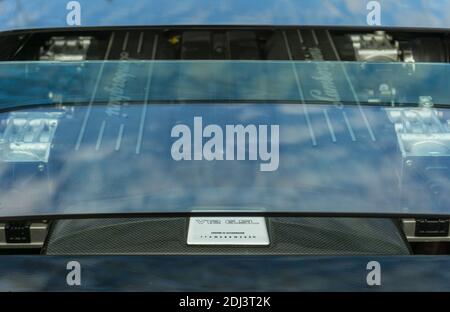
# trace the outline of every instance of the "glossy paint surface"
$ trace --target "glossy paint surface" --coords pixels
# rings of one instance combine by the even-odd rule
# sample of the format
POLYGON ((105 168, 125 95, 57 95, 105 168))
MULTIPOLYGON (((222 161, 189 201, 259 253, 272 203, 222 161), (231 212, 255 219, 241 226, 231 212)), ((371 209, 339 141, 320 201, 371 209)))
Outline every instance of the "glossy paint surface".
POLYGON ((78 257, 22 256, 2 256, 0 260, 0 291, 183 291, 359 291, 450 291, 450 258, 446 256, 437 257, 423 256, 388 257, 242 257, 213 257, 209 256, 193 257, 184 256, 170 257, 116 256, 78 257), (68 261, 78 261, 81 267, 81 286, 67 286, 66 277, 69 272, 66 268, 68 261), (381 286, 367 286, 367 264, 372 261, 378 261, 381 268, 381 286))

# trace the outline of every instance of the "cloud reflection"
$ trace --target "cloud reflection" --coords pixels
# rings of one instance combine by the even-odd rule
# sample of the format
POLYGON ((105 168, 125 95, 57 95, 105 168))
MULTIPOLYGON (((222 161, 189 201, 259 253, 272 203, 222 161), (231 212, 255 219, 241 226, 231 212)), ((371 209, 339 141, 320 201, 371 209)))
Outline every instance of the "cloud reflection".
MULTIPOLYGON (((366 14, 365 1, 355 0, 324 0, 318 1, 296 0, 251 0, 247 1, 235 0, 220 1, 198 0, 186 0, 181 2, 177 0, 137 0, 130 2, 126 0, 79 0, 82 7, 82 26, 93 26, 131 25, 218 24, 300 25, 351 25, 366 26, 366 14)), ((427 27, 443 28, 450 27, 450 0, 410 0, 406 1, 388 0, 382 0, 382 26, 427 27)), ((44 6, 38 1, 3 0, 0 4, 0 29, 56 27, 64 27, 67 13, 65 6, 66 2, 58 0, 46 0, 44 6)))

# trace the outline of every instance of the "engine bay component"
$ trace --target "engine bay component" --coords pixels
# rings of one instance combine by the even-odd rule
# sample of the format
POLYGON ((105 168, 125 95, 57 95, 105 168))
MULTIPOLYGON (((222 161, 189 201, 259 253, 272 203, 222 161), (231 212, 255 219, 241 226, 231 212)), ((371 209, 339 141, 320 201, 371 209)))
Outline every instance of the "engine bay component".
MULTIPOLYGON (((431 97, 420 97, 418 108, 390 108, 386 109, 390 121, 394 124, 401 160, 401 167, 399 171, 402 199, 405 209, 414 205, 437 205, 446 208, 448 177, 450 165, 450 123, 443 111, 433 108, 433 103, 431 97), (423 185, 419 185, 415 182, 419 178, 424 181, 423 185), (415 200, 413 194, 420 194, 415 200)), ((445 237, 448 236, 448 230, 439 230, 441 221, 419 220, 408 220, 403 222, 405 233, 411 241, 416 241, 416 237, 424 238, 431 237, 438 237, 433 241, 445 241, 445 237), (444 235, 437 235, 439 233, 444 235)))
POLYGON ((445 120, 443 113, 436 109, 424 107, 422 108, 390 108, 386 109, 389 119, 394 124, 400 150, 404 158, 415 156, 450 156, 450 120, 445 120))
POLYGON ((450 48, 448 33, 433 31, 427 33, 389 29, 370 32, 365 29, 334 29, 294 27, 256 27, 178 27, 174 28, 150 27, 95 29, 70 29, 51 32, 43 30, 27 30, 10 33, 0 34, 1 49, 0 54, 0 61, 23 61, 27 60, 44 61, 123 60, 123 54, 129 59, 152 59, 175 60, 182 59, 197 60, 204 59, 227 60, 312 60, 339 61, 380 62, 401 62, 410 63, 413 68, 415 62, 449 62, 450 48))
POLYGON ((48 162, 52 141, 58 126, 58 119, 64 114, 60 112, 11 112, 8 117, 1 126, 0 143, 0 160, 6 162, 48 162))
POLYGON ((53 37, 47 42, 45 46, 41 46, 40 51, 40 60, 45 61, 82 61, 86 60, 88 50, 92 42, 93 38, 88 36, 70 37, 63 37, 59 36, 57 37, 53 37))
POLYGON ((357 61, 368 61, 391 62, 401 61, 402 52, 398 41, 394 40, 391 36, 382 31, 377 31, 374 33, 350 35, 356 58, 357 61))

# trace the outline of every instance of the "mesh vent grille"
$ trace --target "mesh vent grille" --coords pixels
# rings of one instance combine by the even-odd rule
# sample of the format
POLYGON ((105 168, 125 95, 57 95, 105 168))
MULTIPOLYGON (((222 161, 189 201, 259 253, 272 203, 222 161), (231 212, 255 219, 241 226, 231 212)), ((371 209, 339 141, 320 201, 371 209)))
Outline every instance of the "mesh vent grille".
POLYGON ((391 255, 408 254, 409 250, 400 232, 392 220, 382 219, 322 218, 284 217, 282 218, 268 218, 269 233, 271 241, 270 246, 189 246, 186 242, 188 219, 184 218, 155 218, 72 220, 58 221, 55 225, 50 237, 47 247, 47 255, 104 255, 117 254, 130 255, 134 254, 147 255, 372 255, 376 254, 391 255))

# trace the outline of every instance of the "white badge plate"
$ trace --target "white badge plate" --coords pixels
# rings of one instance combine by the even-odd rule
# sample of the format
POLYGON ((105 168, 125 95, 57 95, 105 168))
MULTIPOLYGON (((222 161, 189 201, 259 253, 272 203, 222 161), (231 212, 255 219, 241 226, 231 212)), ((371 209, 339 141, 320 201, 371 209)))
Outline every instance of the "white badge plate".
POLYGON ((257 245, 262 246, 269 245, 270 243, 266 222, 264 217, 191 217, 189 221, 189 226, 187 240, 187 245, 257 245))

